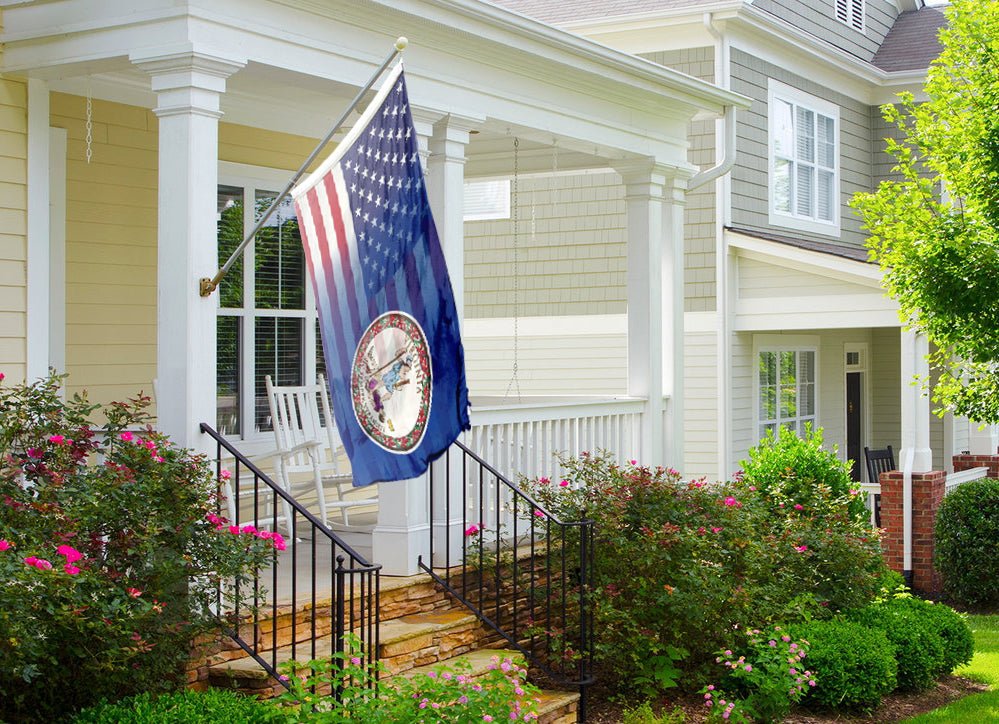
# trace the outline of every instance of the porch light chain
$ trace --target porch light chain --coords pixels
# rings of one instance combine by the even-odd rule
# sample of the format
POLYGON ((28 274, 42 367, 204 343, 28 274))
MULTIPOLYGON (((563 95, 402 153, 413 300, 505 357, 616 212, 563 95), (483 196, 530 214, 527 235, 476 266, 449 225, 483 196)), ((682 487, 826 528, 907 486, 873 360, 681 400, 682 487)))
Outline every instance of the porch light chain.
POLYGON ((521 403, 521 392, 518 375, 519 361, 519 137, 514 137, 514 172, 512 181, 513 261, 513 282, 514 288, 513 311, 513 356, 512 375, 504 397, 509 397, 512 389, 516 389, 517 401, 521 403))
POLYGON ((87 84, 86 107, 86 121, 85 126, 86 132, 85 139, 86 145, 85 158, 88 165, 91 163, 92 155, 93 127, 92 118, 93 113, 91 88, 89 78, 87 84))

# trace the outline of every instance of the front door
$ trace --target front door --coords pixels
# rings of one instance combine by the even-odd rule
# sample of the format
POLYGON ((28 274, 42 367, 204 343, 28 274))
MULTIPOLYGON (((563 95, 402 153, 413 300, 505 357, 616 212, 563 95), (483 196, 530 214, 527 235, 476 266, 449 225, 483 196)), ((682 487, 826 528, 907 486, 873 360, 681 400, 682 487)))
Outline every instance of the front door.
POLYGON ((848 372, 846 376, 846 430, 847 456, 852 462, 851 477, 854 481, 861 482, 862 428, 861 390, 862 372, 848 372))

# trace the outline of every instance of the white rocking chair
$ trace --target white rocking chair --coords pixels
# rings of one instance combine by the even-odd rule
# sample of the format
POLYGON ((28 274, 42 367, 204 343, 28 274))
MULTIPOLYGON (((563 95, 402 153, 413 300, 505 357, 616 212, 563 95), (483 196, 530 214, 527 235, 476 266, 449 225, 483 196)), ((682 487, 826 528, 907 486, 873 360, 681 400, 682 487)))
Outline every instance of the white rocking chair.
POLYGON ((333 419, 326 381, 321 375, 316 385, 290 386, 275 386, 267 375, 265 383, 277 448, 275 459, 275 473, 281 485, 290 493, 295 479, 307 476, 314 486, 319 517, 325 525, 330 526, 329 510, 339 510, 339 520, 332 525, 356 529, 364 526, 351 525, 349 515, 350 508, 370 507, 378 502, 369 490, 363 492, 364 497, 352 496, 351 475, 341 470, 339 456, 343 447, 333 419))

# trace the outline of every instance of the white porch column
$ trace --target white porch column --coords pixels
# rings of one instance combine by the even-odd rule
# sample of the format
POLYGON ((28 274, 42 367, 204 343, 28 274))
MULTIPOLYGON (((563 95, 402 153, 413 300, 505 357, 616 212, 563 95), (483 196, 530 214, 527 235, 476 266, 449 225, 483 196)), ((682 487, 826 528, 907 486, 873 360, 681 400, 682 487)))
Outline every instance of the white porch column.
MULTIPOLYGON (((464 301, 464 171, 470 132, 484 120, 450 114, 435 121, 429 141, 428 194, 447 265, 460 326, 463 326, 464 301)), ((434 541, 433 565, 460 564, 463 553, 463 469, 459 453, 455 448, 451 455, 438 463, 433 481, 433 498, 432 525, 434 541)))
POLYGON ((157 401, 158 427, 177 444, 196 449, 203 443, 198 424, 204 421, 214 424, 216 407, 216 320, 217 294, 202 298, 199 294, 199 278, 213 276, 218 266, 216 228, 216 211, 220 99, 227 77, 241 68, 246 62, 187 51, 177 52, 148 49, 133 55, 131 60, 152 76, 152 89, 158 96, 154 112, 159 120, 157 306, 157 401))
POLYGON ((683 440, 683 208, 686 171, 645 161, 616 167, 625 185, 627 225, 628 283, 628 395, 648 398, 642 439, 642 464, 682 466, 683 440))
POLYGON ((49 85, 43 80, 29 79, 27 85, 27 248, 26 271, 26 381, 30 382, 46 376, 51 363, 50 338, 51 319, 50 300, 50 193, 49 173, 50 169, 49 85))
POLYGON ((927 472, 932 470, 932 452, 930 446, 930 398, 916 379, 923 380, 928 377, 928 342, 926 337, 913 331, 903 329, 900 336, 901 354, 901 437, 900 464, 903 474, 903 574, 911 585, 912 574, 912 472, 927 472))
MULTIPOLYGON (((430 547, 430 524, 429 519, 428 478, 426 474, 416 478, 379 484, 379 501, 377 522, 372 534, 372 561, 382 565, 382 572, 387 575, 409 576, 419 572, 418 563, 421 557, 427 563, 430 547)), ((442 115, 412 107, 414 125, 416 130, 421 160, 429 183, 430 138, 433 132, 433 125, 442 115)))
POLYGON ((969 422, 969 452, 973 455, 996 455, 999 448, 999 436, 997 436, 999 429, 996 425, 987 425, 981 426, 976 422, 969 422))

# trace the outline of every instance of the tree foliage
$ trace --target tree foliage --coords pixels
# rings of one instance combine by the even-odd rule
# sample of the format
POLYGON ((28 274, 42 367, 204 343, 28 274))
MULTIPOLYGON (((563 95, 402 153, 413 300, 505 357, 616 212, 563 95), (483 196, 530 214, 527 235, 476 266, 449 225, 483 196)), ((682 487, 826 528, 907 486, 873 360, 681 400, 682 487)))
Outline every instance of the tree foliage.
POLYGON ((887 139, 887 152, 894 157, 896 178, 882 182, 876 192, 857 195, 853 201, 871 235, 868 243, 873 255, 883 268, 888 291, 899 303, 906 322, 933 342, 929 363, 941 375, 933 390, 934 401, 943 409, 983 422, 999 422, 999 183, 999 1, 956 0, 947 11, 949 23, 940 35, 944 50, 929 69, 925 101, 917 101, 911 93, 900 94, 900 103, 881 108, 886 120, 900 129, 900 140, 887 139))

